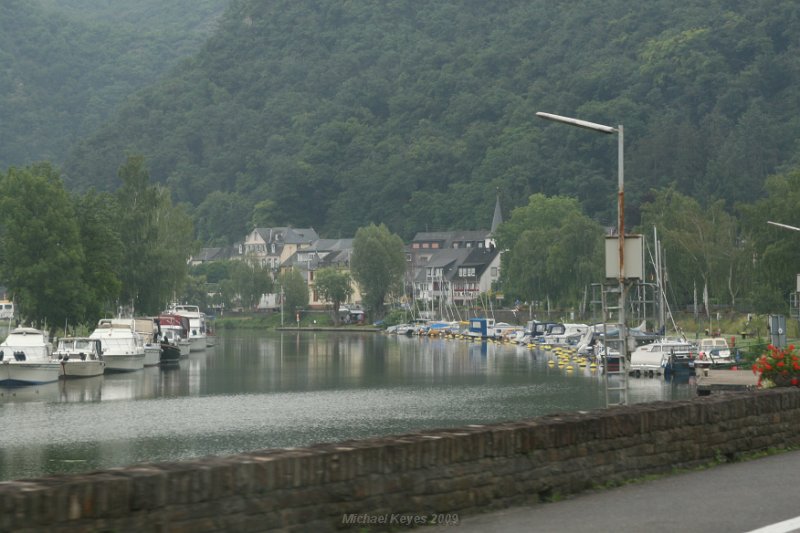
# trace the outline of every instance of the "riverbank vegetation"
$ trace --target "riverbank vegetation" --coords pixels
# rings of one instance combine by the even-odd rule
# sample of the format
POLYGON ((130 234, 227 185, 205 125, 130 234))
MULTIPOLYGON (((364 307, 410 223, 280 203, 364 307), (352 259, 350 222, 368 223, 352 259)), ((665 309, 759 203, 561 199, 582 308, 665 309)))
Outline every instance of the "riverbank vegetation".
MULTIPOLYGON (((743 312, 788 314, 800 258, 800 232, 768 225, 767 220, 800 227, 800 170, 795 139, 800 138, 800 46, 791 36, 800 34, 800 3, 784 0, 731 4, 660 0, 632 5, 624 0, 588 0, 575 6, 545 0, 401 2, 280 1, 238 0, 226 3, 211 1, 137 2, 6 2, 0 8, 7 67, 0 76, 0 163, 16 163, 2 178, 17 197, 5 193, 0 274, 29 318, 47 322, 86 321, 124 306, 151 313, 174 296, 210 307, 234 302, 250 309, 266 285, 258 264, 228 271, 218 286, 202 273, 187 271, 186 256, 204 246, 230 246, 254 227, 311 227, 327 238, 351 237, 374 224, 406 243, 418 232, 486 228, 498 193, 506 216, 497 237, 504 254, 500 283, 484 296, 503 306, 516 301, 558 311, 585 313, 588 285, 602 280, 602 235, 616 225, 617 151, 611 138, 535 119, 537 111, 554 112, 614 126, 625 125, 625 227, 650 237, 657 228, 666 259, 668 301, 679 310, 694 306, 743 312), (149 30, 130 34, 131 19, 149 30), (26 175, 31 187, 11 183, 26 175), (83 12, 94 32, 79 24, 83 12)), ((367 299, 383 291, 362 279, 367 299)))

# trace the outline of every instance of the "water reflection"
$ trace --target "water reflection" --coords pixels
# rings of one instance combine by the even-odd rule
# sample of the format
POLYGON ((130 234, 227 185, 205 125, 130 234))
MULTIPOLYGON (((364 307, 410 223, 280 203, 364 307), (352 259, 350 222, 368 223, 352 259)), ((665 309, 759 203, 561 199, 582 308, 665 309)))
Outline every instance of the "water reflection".
MULTIPOLYGON (((408 432, 414 430, 532 417, 555 412, 602 407, 605 401, 602 375, 587 367, 558 368, 551 354, 511 345, 369 334, 301 333, 236 333, 220 336, 216 347, 181 360, 179 368, 164 370, 149 368, 129 374, 116 374, 11 390, 0 389, 0 415, 6 430, 0 433, 0 480, 67 472, 77 472, 150 461, 174 460, 211 454, 226 454, 271 447, 300 446, 312 443, 408 432)), ((692 383, 667 383, 660 379, 631 379, 630 397, 634 401, 650 401, 693 396, 692 383)))

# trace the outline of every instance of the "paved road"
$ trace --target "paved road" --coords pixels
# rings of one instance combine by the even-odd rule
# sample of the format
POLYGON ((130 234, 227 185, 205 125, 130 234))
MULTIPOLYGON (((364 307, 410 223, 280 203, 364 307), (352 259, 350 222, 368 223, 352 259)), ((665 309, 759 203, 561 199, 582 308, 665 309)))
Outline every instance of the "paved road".
POLYGON ((664 532, 743 533, 773 525, 760 533, 777 533, 800 530, 800 521, 776 524, 800 516, 800 450, 748 461, 722 465, 709 469, 672 475, 657 480, 628 485, 613 489, 586 493, 558 502, 516 508, 468 517, 462 517, 458 526, 425 529, 426 533, 436 531, 448 531, 452 533, 485 532, 555 532, 559 533, 602 532, 664 532))

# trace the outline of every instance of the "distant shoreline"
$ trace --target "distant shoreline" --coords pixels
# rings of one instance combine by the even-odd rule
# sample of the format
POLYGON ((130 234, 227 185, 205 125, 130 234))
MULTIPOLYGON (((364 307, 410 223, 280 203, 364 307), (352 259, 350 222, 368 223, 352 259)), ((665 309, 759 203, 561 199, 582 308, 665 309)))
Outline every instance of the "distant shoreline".
POLYGON ((340 332, 379 332, 383 331, 382 329, 373 327, 349 327, 345 326, 343 327, 321 326, 303 326, 299 327, 295 326, 280 326, 274 329, 278 331, 317 331, 340 332))

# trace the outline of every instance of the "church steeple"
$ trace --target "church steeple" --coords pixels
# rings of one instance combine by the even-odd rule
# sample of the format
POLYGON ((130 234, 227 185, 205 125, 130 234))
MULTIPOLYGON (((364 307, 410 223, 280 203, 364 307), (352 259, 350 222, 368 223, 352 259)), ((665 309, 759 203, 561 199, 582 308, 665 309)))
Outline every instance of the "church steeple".
POLYGON ((496 202, 495 208, 490 231, 493 236, 499 225, 503 222, 502 217, 499 194, 499 189, 497 189, 496 202))

